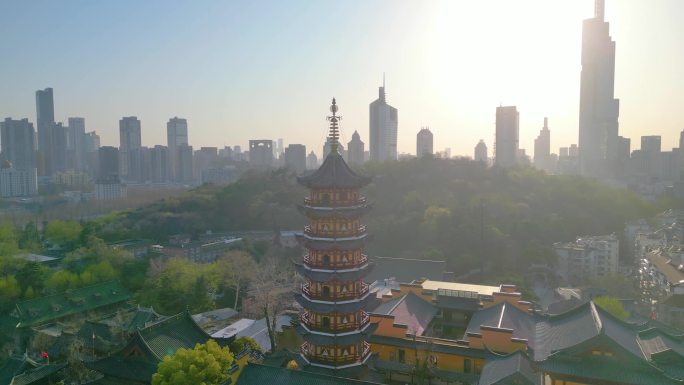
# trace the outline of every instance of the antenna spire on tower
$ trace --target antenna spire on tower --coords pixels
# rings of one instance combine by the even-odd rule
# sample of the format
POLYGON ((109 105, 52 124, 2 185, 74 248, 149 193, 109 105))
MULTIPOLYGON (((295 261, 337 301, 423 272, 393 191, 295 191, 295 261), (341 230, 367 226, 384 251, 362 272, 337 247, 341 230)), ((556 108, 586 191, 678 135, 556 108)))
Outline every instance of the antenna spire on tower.
POLYGON ((605 10, 605 0, 595 0, 595 18, 600 20, 604 20, 605 10))

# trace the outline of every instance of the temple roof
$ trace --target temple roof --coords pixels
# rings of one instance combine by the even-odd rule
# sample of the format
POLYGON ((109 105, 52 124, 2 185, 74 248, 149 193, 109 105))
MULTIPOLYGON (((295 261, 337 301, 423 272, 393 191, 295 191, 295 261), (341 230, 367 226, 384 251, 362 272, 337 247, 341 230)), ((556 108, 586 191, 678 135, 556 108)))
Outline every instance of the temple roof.
POLYGON ((57 364, 51 364, 38 366, 37 368, 31 369, 21 374, 14 377, 10 383, 10 385, 28 385, 40 383, 48 383, 48 378, 63 368, 68 364, 65 363, 61 363, 57 364))
POLYGON ((579 307, 558 315, 530 314, 506 303, 502 303, 476 312, 471 318, 464 338, 468 339, 468 333, 479 333, 480 326, 485 326, 512 331, 514 338, 525 339, 530 350, 530 357, 536 365, 546 371, 574 376, 610 380, 624 384, 657 383, 684 383, 684 365, 673 363, 684 362, 684 343, 682 337, 654 327, 650 323, 634 324, 620 320, 591 302, 587 302, 579 307), (594 355, 593 350, 609 351, 612 356, 594 355), (617 362, 626 363, 620 366, 617 362))
POLYGON ((368 233, 364 233, 363 236, 352 239, 332 238, 326 240, 320 239, 312 239, 304 234, 297 234, 297 238, 301 245, 309 249, 320 250, 331 250, 335 249, 344 250, 348 250, 361 248, 365 245, 365 241, 368 237, 368 233))
POLYGON ((297 206, 298 210, 303 214, 310 218, 354 218, 369 212, 373 205, 369 203, 364 203, 359 205, 344 207, 345 206, 325 207, 320 207, 311 205, 301 204, 297 206))
POLYGON ((351 189, 364 187, 371 182, 371 178, 357 174, 348 166, 340 154, 336 151, 331 151, 319 169, 308 175, 297 178, 299 183, 310 188, 349 188, 351 189))
POLYGON ((403 296, 383 303, 370 312, 372 314, 394 316, 394 324, 406 325, 408 333, 421 336, 432 321, 438 310, 435 305, 424 300, 412 292, 403 296))
POLYGON ((16 303, 15 316, 19 318, 18 328, 29 327, 71 315, 88 311, 102 307, 128 301, 131 297, 129 292, 117 281, 110 281, 77 289, 69 290, 63 293, 38 298, 16 303))
POLYGON ((538 385, 542 384, 542 374, 536 370, 528 356, 519 351, 506 356, 491 355, 487 358, 478 385, 500 385, 512 383, 524 385, 538 385))
POLYGON ((316 282, 329 282, 335 280, 344 282, 347 281, 351 281, 361 279, 374 269, 374 263, 370 262, 361 268, 350 271, 338 271, 330 272, 316 271, 306 268, 302 263, 295 263, 295 267, 298 273, 316 282))
POLYGON ((2 366, 0 366, 0 384, 9 384, 13 377, 22 373, 32 368, 39 366, 39 364, 30 359, 24 355, 25 356, 12 356, 6 359, 2 366))
POLYGON ((236 384, 239 385, 260 385, 264 384, 275 385, 350 385, 379 384, 374 382, 370 382, 341 377, 332 376, 303 370, 294 370, 250 363, 243 370, 236 384))
POLYGON ((337 345, 341 346, 350 345, 367 339, 374 333, 378 326, 378 323, 369 323, 365 328, 356 333, 341 335, 326 335, 310 332, 301 325, 297 326, 297 332, 307 341, 316 345, 323 346, 337 345))
POLYGON ((144 328, 149 322, 154 322, 159 320, 164 317, 160 315, 151 307, 148 308, 144 307, 138 307, 135 311, 133 315, 125 327, 126 330, 130 332, 140 329, 144 328))
POLYGON ((357 311, 367 307, 373 307, 368 304, 378 301, 374 295, 370 294, 365 297, 360 301, 344 303, 327 303, 310 301, 300 293, 296 293, 294 296, 296 301, 304 308, 317 313, 326 314, 334 312, 343 313, 349 313, 357 311))
MULTIPOLYGON (((202 328, 197 325, 188 312, 183 312, 152 324, 138 332, 151 352, 160 360, 166 355, 170 355, 180 348, 193 348, 198 343, 205 343, 211 336, 205 332, 202 328)), ((218 345, 228 345, 233 339, 221 343, 223 339, 217 339, 218 345)))
POLYGON ((535 320, 532 315, 521 310, 507 302, 502 302, 498 304, 478 311, 473 314, 467 327, 464 339, 468 340, 468 333, 480 333, 480 327, 485 326, 497 328, 509 329, 513 331, 513 338, 524 339, 530 341, 530 345, 533 345, 535 333, 535 320))
MULTIPOLYGON (((149 325, 135 333, 127 345, 112 355, 93 362, 86 363, 87 367, 109 376, 131 380, 149 382, 152 376, 156 371, 157 366, 164 356, 173 354, 180 348, 192 349, 198 343, 203 344, 211 337, 198 326, 188 312, 183 312, 149 325)), ((235 338, 213 338, 221 346, 227 346, 235 338)))

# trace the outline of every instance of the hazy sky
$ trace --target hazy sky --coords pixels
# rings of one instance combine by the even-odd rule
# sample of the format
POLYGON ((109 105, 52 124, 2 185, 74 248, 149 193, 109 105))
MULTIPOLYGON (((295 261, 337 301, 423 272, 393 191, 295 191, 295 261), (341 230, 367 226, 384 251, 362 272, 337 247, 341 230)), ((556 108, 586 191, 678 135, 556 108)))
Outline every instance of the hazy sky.
MULTIPOLYGON (((553 150, 577 142, 581 35, 582 20, 593 16, 593 0, 538 0, 404 1, 400 0, 288 1, 45 1, 3 0, 0 5, 0 117, 35 119, 35 89, 54 87, 56 120, 65 121, 70 116, 85 116, 87 130, 97 130, 104 145, 118 145, 118 119, 135 114, 142 120, 143 145, 166 144, 166 121, 173 116, 188 118, 190 143, 194 146, 246 145, 248 140, 285 138, 285 143, 301 143, 320 154, 326 130, 325 118, 332 95, 337 98, 342 116, 342 138, 345 143, 357 129, 368 147, 368 104, 377 97, 377 88, 386 72, 388 102, 399 109, 399 151, 415 153, 415 136, 421 126, 429 126, 435 137, 435 150, 451 147, 453 154, 470 154, 481 137, 492 151, 496 105, 517 105, 520 112, 520 143, 530 154, 545 115, 549 117, 553 150)), ((684 29, 682 0, 607 0, 606 17, 617 45, 616 96, 621 99, 620 134, 632 138, 632 149, 638 149, 641 135, 662 135, 664 150, 676 146, 680 130, 684 129, 684 29)))

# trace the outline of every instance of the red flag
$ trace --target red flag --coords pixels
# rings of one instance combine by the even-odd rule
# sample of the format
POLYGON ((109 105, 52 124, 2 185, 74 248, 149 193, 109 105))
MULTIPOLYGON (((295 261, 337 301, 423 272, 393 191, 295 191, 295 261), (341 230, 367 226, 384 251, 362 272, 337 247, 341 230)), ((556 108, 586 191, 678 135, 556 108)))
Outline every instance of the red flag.
POLYGON ((48 352, 42 351, 41 353, 41 357, 43 358, 47 358, 49 357, 47 353, 48 352))

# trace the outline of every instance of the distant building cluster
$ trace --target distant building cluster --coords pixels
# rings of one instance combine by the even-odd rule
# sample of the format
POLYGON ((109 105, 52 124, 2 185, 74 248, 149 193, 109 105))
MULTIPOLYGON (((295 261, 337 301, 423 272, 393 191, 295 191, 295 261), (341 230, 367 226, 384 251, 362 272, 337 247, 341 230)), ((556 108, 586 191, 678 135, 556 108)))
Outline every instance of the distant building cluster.
MULTIPOLYGON (((100 147, 100 138, 95 131, 86 132, 86 120, 81 117, 68 117, 65 122, 56 122, 53 88, 46 88, 35 93, 36 116, 35 125, 27 119, 5 118, 0 124, 1 193, 4 198, 36 195, 41 186, 52 183, 65 186, 94 185, 97 199, 117 199, 125 196, 126 187, 117 188, 113 185, 147 185, 168 184, 189 187, 207 183, 224 184, 235 181, 246 168, 262 170, 285 167, 298 174, 317 168, 331 150, 327 138, 322 147, 312 151, 302 144, 293 143, 286 146, 283 139, 258 138, 250 140, 246 149, 238 145, 233 146, 196 148, 190 144, 188 119, 173 117, 167 121, 167 143, 146 147, 142 142, 143 123, 137 116, 124 116, 119 121, 119 147, 100 147)), ((472 157, 475 161, 503 168, 531 165, 548 173, 589 176, 631 188, 643 195, 654 196, 668 191, 684 197, 684 131, 680 136, 679 147, 664 152, 660 135, 641 136, 639 149, 633 149, 632 139, 619 136, 619 101, 614 94, 616 45, 610 35, 609 24, 605 19, 604 5, 596 4, 595 16, 583 21, 578 137, 579 142, 558 148, 558 152, 552 152, 549 118, 544 118, 543 125, 534 142, 533 155, 520 146, 520 112, 515 105, 495 107, 494 142, 489 144, 483 138, 476 144, 472 157)), ((389 104, 384 77, 377 98, 370 103, 367 144, 362 141, 359 131, 354 131, 350 141, 338 144, 338 152, 350 165, 360 165, 369 160, 380 162, 408 158, 415 155, 398 152, 398 109, 389 104)), ((428 127, 422 127, 416 135, 416 157, 432 156, 440 158, 451 158, 451 148, 436 148, 433 133, 428 127)))
POLYGON ((552 247, 558 258, 558 268, 557 273, 568 283, 575 285, 580 284, 592 278, 609 276, 618 272, 619 262, 619 241, 615 234, 604 236, 594 236, 578 237, 575 242, 565 243, 555 243, 552 247))

